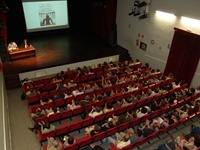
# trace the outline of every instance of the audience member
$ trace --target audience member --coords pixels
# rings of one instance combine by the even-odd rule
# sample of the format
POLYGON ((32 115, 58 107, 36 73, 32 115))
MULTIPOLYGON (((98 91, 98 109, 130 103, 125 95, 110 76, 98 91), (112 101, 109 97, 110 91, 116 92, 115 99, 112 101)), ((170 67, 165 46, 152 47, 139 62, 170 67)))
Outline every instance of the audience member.
POLYGON ((41 131, 42 135, 43 133, 47 133, 47 132, 55 130, 55 126, 51 124, 48 122, 46 122, 46 123, 42 121, 43 122, 40 122, 36 123, 33 127, 29 127, 28 129, 33 132, 37 133, 37 131, 41 131))
POLYGON ((46 97, 44 97, 40 100, 40 104, 43 105, 47 103, 49 103, 53 101, 48 97, 44 96, 46 97))
POLYGON ((27 90, 25 94, 26 94, 26 97, 34 96, 40 93, 33 88, 32 88, 28 90, 27 90))
POLYGON ((190 135, 188 137, 184 136, 186 137, 181 136, 183 137, 179 136, 177 136, 176 141, 176 142, 179 148, 180 147, 182 149, 187 148, 185 149, 192 150, 196 150, 197 148, 194 143, 195 141, 195 140, 194 136, 190 135))
POLYGON ((84 94, 84 92, 82 88, 79 88, 77 89, 73 91, 72 90, 72 95, 76 97, 77 95, 84 94))
POLYGON ((85 129, 85 134, 92 136, 96 135, 95 134, 100 132, 101 130, 101 126, 100 126, 97 124, 90 126, 86 128, 85 129))
POLYGON ((45 110, 47 117, 48 117, 53 114, 61 112, 59 111, 59 107, 52 107, 54 108, 47 109, 45 110))
POLYGON ((156 130, 157 125, 156 127, 154 122, 153 124, 152 122, 152 125, 148 119, 147 119, 145 123, 141 128, 143 135, 143 137, 146 137, 151 134, 155 132, 156 130))
POLYGON ((40 109, 40 107, 37 108, 35 113, 31 113, 31 119, 32 117, 33 121, 37 121, 35 120, 41 117, 45 116, 45 111, 40 109))
POLYGON ((105 106, 103 110, 104 113, 106 113, 110 111, 114 110, 113 105, 112 103, 109 103, 105 104, 105 106))
POLYGON ((18 49, 18 47, 16 43, 12 41, 10 41, 10 43, 8 45, 8 51, 10 51, 18 49))
POLYGON ((79 102, 75 100, 72 100, 71 104, 67 104, 67 109, 72 110, 76 109, 77 108, 82 106, 78 104, 80 103, 79 102))
POLYGON ((62 140, 64 145, 64 147, 66 147, 75 143, 76 141, 73 136, 69 135, 65 135, 62 140))
POLYGON ((47 137, 47 150, 62 150, 62 144, 57 140, 52 137, 47 137))
POLYGON ((128 134, 122 133, 124 132, 119 132, 121 133, 115 133, 115 136, 111 136, 106 138, 104 141, 109 142, 110 142, 116 145, 117 148, 122 148, 130 144, 131 144, 130 135, 128 134))
POLYGON ((93 105, 92 109, 88 115, 89 116, 94 118, 99 115, 103 114, 102 108, 98 107, 94 107, 93 105))
POLYGON ((138 118, 140 118, 147 114, 148 112, 148 111, 146 107, 142 107, 142 108, 137 110, 136 113, 138 118))

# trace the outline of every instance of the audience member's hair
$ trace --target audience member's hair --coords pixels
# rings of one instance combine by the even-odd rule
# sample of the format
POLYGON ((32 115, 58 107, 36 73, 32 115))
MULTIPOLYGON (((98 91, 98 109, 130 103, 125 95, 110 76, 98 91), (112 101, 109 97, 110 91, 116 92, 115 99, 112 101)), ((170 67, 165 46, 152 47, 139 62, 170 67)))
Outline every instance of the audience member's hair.
POLYGON ((53 107, 52 109, 55 114, 57 111, 58 111, 56 107, 53 107))
POLYGON ((107 106, 108 109, 112 109, 113 107, 112 103, 108 103, 107 106))
POLYGON ((147 113, 147 109, 144 107, 142 107, 141 112, 143 113, 147 113))
POLYGON ((73 144, 74 142, 74 138, 72 136, 68 136, 68 142, 69 144, 73 144))

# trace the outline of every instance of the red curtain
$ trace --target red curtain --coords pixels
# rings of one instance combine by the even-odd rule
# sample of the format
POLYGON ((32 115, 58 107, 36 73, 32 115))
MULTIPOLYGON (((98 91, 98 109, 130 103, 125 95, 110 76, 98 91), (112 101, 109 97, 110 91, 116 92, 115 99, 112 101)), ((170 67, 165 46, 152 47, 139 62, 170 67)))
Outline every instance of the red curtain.
POLYGON ((176 28, 174 28, 175 30, 170 52, 168 58, 164 73, 166 75, 170 73, 172 73, 176 79, 180 80, 179 81, 183 80, 189 84, 189 86, 191 82, 197 67, 200 57, 200 35, 195 34, 176 28))
MULTIPOLYGON (((0 23, 2 23, 6 28, 6 14, 2 11, 0 11, 0 23)), ((7 38, 7 30, 6 29, 2 29, 2 31, 0 28, 0 36, 3 36, 4 38, 4 42, 6 45, 7 40, 6 42, 7 38)))
POLYGON ((100 6, 96 5, 93 5, 91 8, 91 31, 106 41, 109 41, 109 34, 113 29, 114 25, 115 27, 116 19, 116 14, 117 4, 117 0, 105 0, 105 5, 100 6))

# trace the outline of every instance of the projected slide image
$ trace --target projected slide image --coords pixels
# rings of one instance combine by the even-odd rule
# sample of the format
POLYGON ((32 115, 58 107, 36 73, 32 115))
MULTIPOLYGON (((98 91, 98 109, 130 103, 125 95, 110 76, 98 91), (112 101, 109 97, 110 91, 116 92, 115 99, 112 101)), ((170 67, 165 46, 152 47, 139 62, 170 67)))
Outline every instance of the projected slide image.
POLYGON ((56 25, 55 13, 55 9, 53 7, 51 3, 46 3, 48 4, 40 4, 39 6, 39 10, 40 26, 56 25))
POLYGON ((35 1, 27 0, 22 0, 23 7, 25 20, 27 31, 28 32, 33 32, 49 30, 53 30, 60 29, 69 28, 68 15, 68 11, 67 0, 39 0, 35 1))

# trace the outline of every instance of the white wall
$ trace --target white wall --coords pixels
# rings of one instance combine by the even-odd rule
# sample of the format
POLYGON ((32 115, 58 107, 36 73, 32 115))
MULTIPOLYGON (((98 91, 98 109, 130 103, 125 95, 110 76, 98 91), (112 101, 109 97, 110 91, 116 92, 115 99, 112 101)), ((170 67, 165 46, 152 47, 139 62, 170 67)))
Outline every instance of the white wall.
MULTIPOLYGON (((118 0, 117 9, 117 43, 121 46, 129 50, 130 55, 134 59, 138 58, 141 62, 145 63, 147 62, 154 68, 158 68, 162 71, 164 71, 170 49, 171 43, 173 38, 174 30, 174 26, 181 29, 186 30, 190 29, 194 34, 200 34, 200 22, 191 23, 191 21, 183 22, 180 16, 184 16, 200 20, 200 0, 152 0, 149 10, 148 18, 140 20, 139 21, 138 16, 131 16, 127 15, 132 11, 134 0, 118 0), (175 14, 174 18, 163 17, 159 17, 155 10, 158 10, 175 14), (138 40, 147 44, 147 48, 146 51, 141 50, 136 44, 137 39, 138 40), (154 42, 154 44, 151 44, 152 39, 154 42)), ((191 86, 196 87, 200 84, 200 62, 194 76, 191 86)))

